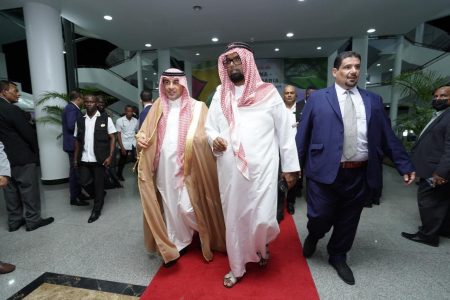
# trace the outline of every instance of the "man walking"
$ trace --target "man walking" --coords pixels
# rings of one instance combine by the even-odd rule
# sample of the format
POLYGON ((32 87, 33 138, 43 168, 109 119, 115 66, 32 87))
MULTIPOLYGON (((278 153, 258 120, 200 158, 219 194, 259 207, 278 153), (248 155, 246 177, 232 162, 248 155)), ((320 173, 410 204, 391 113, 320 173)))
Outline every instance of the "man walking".
POLYGON ((73 165, 80 170, 80 183, 91 195, 95 195, 93 209, 91 215, 88 220, 88 224, 94 222, 99 218, 104 202, 105 193, 104 188, 105 167, 108 167, 111 163, 115 147, 115 128, 111 118, 105 114, 101 114, 97 109, 97 98, 93 95, 89 94, 84 96, 84 103, 86 110, 86 115, 82 116, 78 119, 74 135, 76 139, 73 165))
POLYGON ((125 105, 125 114, 122 118, 117 119, 116 124, 118 143, 120 152, 120 156, 118 164, 118 170, 117 175, 120 181, 124 181, 123 170, 129 156, 134 159, 136 155, 136 142, 135 135, 138 129, 138 120, 132 116, 134 112, 132 105, 125 105))
POLYGON ((274 86, 261 80, 251 49, 248 44, 235 42, 229 45, 226 50, 218 59, 219 76, 221 83, 213 97, 207 119, 206 130, 210 144, 217 158, 217 167, 226 231, 226 242, 230 271, 224 278, 223 283, 225 287, 233 287, 246 271, 245 265, 249 262, 256 262, 264 266, 269 258, 269 243, 275 239, 280 232, 276 217, 277 197, 277 184, 280 156, 282 175, 290 189, 294 185, 298 176, 299 166, 291 125, 282 99, 274 86))
POLYGON ((212 250, 224 251, 225 247, 223 215, 221 210, 216 168, 213 155, 207 141, 204 126, 207 113, 206 105, 190 97, 185 73, 177 69, 169 69, 161 74, 159 89, 160 98, 155 101, 137 136, 138 148, 142 149, 139 155, 138 169, 139 187, 144 214, 144 237, 147 250, 153 252, 158 250, 162 257, 166 267, 173 265, 192 240, 194 231, 198 231, 204 258, 209 262, 213 257, 212 250))
POLYGON ((332 71, 336 83, 332 86, 312 93, 304 108, 297 134, 297 146, 301 165, 304 169, 307 186, 307 197, 308 235, 304 241, 303 255, 310 258, 315 251, 317 243, 333 226, 333 231, 327 247, 330 263, 344 282, 351 285, 355 283, 353 274, 346 262, 346 255, 352 246, 363 207, 370 188, 375 188, 381 185, 381 169, 383 152, 392 160, 407 186, 415 179, 414 167, 399 140, 395 137, 385 113, 381 97, 368 91, 357 87, 360 72, 361 56, 357 53, 349 51, 340 53, 335 59, 332 71))

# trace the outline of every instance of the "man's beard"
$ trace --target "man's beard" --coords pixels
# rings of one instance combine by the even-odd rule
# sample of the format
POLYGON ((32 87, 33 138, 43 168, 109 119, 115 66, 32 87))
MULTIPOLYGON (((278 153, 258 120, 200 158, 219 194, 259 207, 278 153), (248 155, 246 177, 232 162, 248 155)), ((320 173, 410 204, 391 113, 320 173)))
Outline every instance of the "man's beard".
POLYGON ((245 79, 244 74, 240 72, 235 72, 237 73, 231 73, 233 74, 229 75, 230 80, 234 83, 238 83, 244 81, 245 79))

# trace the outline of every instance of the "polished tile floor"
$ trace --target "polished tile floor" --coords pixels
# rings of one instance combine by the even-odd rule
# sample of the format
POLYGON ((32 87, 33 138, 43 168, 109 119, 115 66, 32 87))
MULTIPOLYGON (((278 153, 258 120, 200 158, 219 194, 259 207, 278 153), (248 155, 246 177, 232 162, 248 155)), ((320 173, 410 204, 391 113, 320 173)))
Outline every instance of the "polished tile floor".
MULTIPOLYGON (((5 204, 0 198, 0 260, 16 264, 17 268, 14 272, 0 276, 0 299, 6 299, 46 272, 78 276, 146 286, 154 276, 161 264, 161 260, 157 257, 147 254, 143 245, 142 228, 142 214, 135 176, 127 169, 125 187, 121 189, 108 190, 103 211, 99 220, 91 224, 87 223, 90 213, 91 207, 75 207, 69 205, 68 184, 41 187, 42 208, 43 217, 54 216, 55 223, 31 232, 26 232, 24 228, 12 233, 7 232, 5 204)), ((435 248, 411 242, 399 236, 401 231, 414 232, 419 224, 419 217, 416 202, 416 186, 404 187, 398 174, 389 167, 385 167, 384 176, 385 185, 381 205, 364 210, 355 242, 347 261, 353 269, 356 281, 356 286, 349 286, 342 282, 327 262, 326 247, 328 235, 319 242, 317 252, 308 262, 321 299, 450 299, 450 240, 443 238, 439 247, 435 248)), ((297 199, 295 219, 302 242, 306 234, 305 201, 303 197, 297 199)))

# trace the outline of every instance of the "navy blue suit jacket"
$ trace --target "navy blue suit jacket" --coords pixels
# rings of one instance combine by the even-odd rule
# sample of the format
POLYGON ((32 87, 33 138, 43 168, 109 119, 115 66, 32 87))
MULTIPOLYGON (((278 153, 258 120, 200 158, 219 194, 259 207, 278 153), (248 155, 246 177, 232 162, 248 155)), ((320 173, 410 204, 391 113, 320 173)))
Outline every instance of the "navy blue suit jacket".
MULTIPOLYGON (((304 108, 298 129, 296 138, 299 160, 305 176, 321 183, 330 184, 334 182, 338 173, 343 150, 344 131, 343 122, 336 91, 334 86, 316 91, 312 93, 304 108)), ((403 146, 392 131, 389 120, 384 110, 383 103, 380 96, 363 89, 359 89, 365 108, 367 124, 368 155, 367 178, 369 187, 378 188, 382 186, 382 165, 383 153, 393 161, 398 171, 402 176, 415 170, 403 146)))
POLYGON ((80 110, 76 105, 71 102, 69 102, 64 109, 62 115, 63 139, 63 150, 66 152, 73 152, 75 147, 75 142, 74 133, 75 125, 77 120, 82 114, 80 110))
POLYGON ((139 127, 140 129, 148 113, 152 106, 153 105, 150 105, 146 106, 140 114, 139 117, 139 127))

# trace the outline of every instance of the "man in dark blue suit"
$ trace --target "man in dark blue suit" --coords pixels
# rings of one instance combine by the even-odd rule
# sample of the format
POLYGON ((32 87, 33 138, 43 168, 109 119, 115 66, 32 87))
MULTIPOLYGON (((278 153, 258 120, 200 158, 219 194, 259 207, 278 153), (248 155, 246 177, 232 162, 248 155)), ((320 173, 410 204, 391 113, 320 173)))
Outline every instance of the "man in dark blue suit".
POLYGON ((375 188, 381 185, 381 169, 383 153, 390 157, 407 185, 411 184, 415 178, 414 168, 404 148, 394 134, 385 113, 381 97, 366 90, 357 88, 361 59, 358 53, 348 51, 341 53, 336 57, 332 71, 335 78, 335 85, 312 93, 303 111, 296 138, 299 157, 307 183, 307 195, 308 235, 304 242, 303 255, 311 258, 318 242, 333 226, 333 231, 327 247, 330 263, 344 282, 351 285, 355 283, 352 271, 346 263, 346 255, 352 246, 363 207, 370 188, 375 188))
POLYGON ((140 97, 143 105, 143 109, 139 116, 139 129, 140 129, 148 113, 151 108, 153 102, 152 101, 152 94, 151 90, 147 89, 145 89, 141 92, 140 97))
POLYGON ((83 99, 81 93, 78 91, 72 91, 69 95, 69 102, 64 109, 62 115, 63 139, 63 150, 68 154, 70 167, 69 178, 70 200, 70 205, 83 206, 90 205, 85 201, 87 197, 82 194, 77 171, 73 166, 75 145, 74 130, 77 119, 82 116, 80 109, 83 104, 83 99))
POLYGON ((432 107, 436 110, 432 118, 420 134, 416 143, 412 149, 412 159, 417 168, 417 173, 420 179, 417 195, 420 216, 422 223, 417 233, 409 233, 403 232, 402 236, 415 242, 437 247, 439 244, 439 236, 450 237, 450 125, 450 85, 439 87, 434 93, 434 98, 432 102, 432 107))

